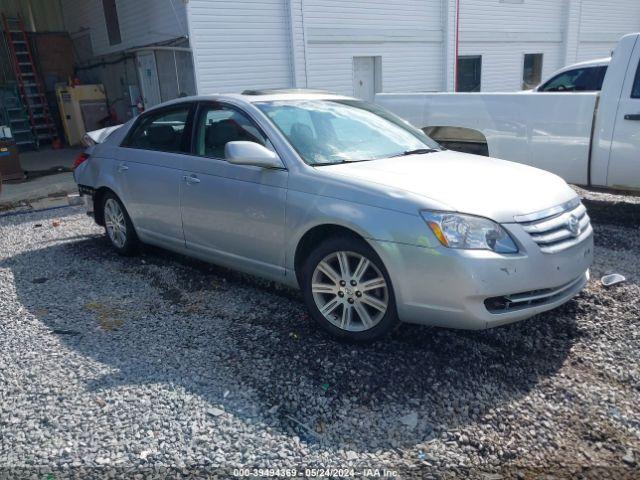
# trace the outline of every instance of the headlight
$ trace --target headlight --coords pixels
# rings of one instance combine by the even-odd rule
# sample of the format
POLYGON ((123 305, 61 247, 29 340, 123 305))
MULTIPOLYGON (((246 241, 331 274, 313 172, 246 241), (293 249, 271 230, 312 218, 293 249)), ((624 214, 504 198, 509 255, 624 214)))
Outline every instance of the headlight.
POLYGON ((422 216, 440 242, 446 247, 460 249, 486 249, 501 253, 517 253, 518 249, 515 243, 506 231, 497 223, 486 218, 463 214, 442 212, 422 211, 422 216))

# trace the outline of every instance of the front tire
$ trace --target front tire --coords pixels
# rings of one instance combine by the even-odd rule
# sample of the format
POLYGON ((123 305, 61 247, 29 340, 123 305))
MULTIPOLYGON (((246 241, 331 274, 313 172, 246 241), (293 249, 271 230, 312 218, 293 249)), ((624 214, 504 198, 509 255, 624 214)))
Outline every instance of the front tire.
POLYGON ((385 336, 399 325, 393 288, 388 273, 381 260, 372 248, 362 240, 348 237, 335 237, 325 241, 312 251, 304 265, 302 275, 304 297, 312 317, 320 326, 337 339, 358 343, 372 342, 385 336))
POLYGON ((125 256, 131 256, 137 252, 138 244, 138 239, 134 228, 130 218, 123 204, 115 194, 108 192, 103 199, 102 208, 106 235, 114 249, 119 254, 125 256))

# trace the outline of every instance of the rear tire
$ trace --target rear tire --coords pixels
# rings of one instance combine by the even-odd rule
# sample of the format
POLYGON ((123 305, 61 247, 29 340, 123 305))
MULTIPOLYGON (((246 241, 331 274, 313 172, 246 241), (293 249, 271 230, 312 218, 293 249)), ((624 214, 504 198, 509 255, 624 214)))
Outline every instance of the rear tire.
POLYGON ((378 340, 386 336, 399 325, 394 293, 388 273, 381 260, 372 248, 362 240, 348 237, 334 237, 326 240, 313 250, 304 263, 302 274, 302 288, 305 301, 312 317, 321 327, 334 337, 340 340, 356 343, 366 343, 378 340))
POLYGON ((106 235, 115 251, 119 254, 125 256, 130 256, 136 254, 139 245, 139 241, 130 218, 124 206, 117 196, 113 192, 108 192, 103 196, 102 209, 106 235))

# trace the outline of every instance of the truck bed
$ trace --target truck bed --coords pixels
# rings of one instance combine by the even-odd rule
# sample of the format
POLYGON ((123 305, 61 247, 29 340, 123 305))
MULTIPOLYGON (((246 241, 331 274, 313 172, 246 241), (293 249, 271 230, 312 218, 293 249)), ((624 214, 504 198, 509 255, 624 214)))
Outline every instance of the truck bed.
POLYGON ((376 95, 376 103, 392 111, 419 128, 424 129, 432 127, 461 127, 472 130, 472 137, 484 138, 491 156, 530 165, 556 173, 569 182, 583 185, 588 183, 588 170, 594 113, 598 99, 598 92, 566 93, 519 92, 515 93, 384 93, 376 95))

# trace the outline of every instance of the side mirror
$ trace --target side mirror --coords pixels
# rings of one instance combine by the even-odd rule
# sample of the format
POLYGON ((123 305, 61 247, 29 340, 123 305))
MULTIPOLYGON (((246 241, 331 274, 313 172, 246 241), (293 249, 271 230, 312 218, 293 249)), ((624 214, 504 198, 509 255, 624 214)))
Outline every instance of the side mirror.
POLYGON ((232 141, 225 144, 225 158, 230 163, 240 165, 250 165, 265 168, 283 168, 284 166, 281 160, 277 154, 263 146, 257 143, 248 141, 232 141))

